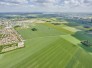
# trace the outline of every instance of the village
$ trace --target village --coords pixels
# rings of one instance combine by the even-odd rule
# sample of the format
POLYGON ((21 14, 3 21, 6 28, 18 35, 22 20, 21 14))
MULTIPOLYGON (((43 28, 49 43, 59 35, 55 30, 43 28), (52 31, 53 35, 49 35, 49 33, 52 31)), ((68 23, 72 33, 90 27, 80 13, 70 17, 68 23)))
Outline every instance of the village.
POLYGON ((20 34, 10 25, 5 24, 7 25, 5 27, 3 22, 3 26, 2 24, 3 28, 0 29, 0 53, 1 53, 13 50, 15 49, 24 47, 24 41, 20 34))

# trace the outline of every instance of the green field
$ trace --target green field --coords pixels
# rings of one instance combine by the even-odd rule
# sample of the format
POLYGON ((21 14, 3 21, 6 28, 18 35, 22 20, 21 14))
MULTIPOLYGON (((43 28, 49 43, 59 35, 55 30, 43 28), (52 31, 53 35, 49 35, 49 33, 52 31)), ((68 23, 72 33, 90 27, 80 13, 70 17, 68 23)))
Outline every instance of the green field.
POLYGON ((36 25, 29 28, 23 29, 18 29, 20 28, 16 29, 20 34, 21 34, 25 41, 25 47, 23 48, 12 51, 2 54, 0 54, 0 68, 92 68, 92 56, 91 52, 88 51, 81 47, 82 46, 84 45, 80 44, 80 39, 78 39, 71 35, 72 34, 74 34, 74 31, 69 31, 65 29, 64 29, 61 27, 46 23, 44 24, 36 24, 36 25), (38 30, 36 31, 32 31, 31 28, 35 28, 38 30))

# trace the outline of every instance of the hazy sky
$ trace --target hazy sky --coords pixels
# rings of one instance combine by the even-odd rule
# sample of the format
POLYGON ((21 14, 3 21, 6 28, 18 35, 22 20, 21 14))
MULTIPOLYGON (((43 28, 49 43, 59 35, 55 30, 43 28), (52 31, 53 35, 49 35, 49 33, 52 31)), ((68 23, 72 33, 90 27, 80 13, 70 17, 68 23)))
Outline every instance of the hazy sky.
POLYGON ((92 12, 92 0, 0 0, 0 12, 92 12))

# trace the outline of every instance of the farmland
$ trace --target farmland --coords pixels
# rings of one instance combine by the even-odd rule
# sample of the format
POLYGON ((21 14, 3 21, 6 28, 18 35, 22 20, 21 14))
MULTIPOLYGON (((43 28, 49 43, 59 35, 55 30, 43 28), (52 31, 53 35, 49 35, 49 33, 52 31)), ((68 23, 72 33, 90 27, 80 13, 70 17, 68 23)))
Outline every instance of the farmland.
POLYGON ((17 32, 24 38, 25 42, 25 47, 23 48, 12 51, 6 53, 0 54, 0 68, 91 68, 92 66, 91 62, 92 63, 91 59, 92 61, 92 56, 91 52, 80 46, 84 46, 79 42, 84 39, 88 39, 88 37, 86 34, 87 38, 84 36, 86 35, 81 34, 77 33, 78 31, 81 32, 79 29, 65 25, 63 24, 59 26, 51 24, 52 23, 38 23, 36 24, 34 25, 36 26, 31 26, 28 28, 16 28, 17 32), (38 30, 36 31, 32 31, 32 28, 36 28, 38 30), (84 37, 82 38, 80 38, 80 34, 82 36, 84 37))

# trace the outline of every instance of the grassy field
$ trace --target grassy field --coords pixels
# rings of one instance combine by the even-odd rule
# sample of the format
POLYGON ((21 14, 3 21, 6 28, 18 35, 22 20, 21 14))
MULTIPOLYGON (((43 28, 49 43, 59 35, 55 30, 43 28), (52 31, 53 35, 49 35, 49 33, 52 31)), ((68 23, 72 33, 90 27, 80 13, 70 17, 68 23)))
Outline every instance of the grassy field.
POLYGON ((60 27, 49 24, 37 24, 37 25, 30 28, 24 29, 17 29, 17 30, 22 36, 25 40, 25 47, 23 48, 12 51, 2 54, 0 54, 0 68, 92 68, 92 55, 90 51, 90 53, 80 46, 80 40, 77 39, 69 34, 71 34, 71 31, 68 31, 60 27), (31 28, 35 28, 33 27, 37 28, 37 31, 32 31, 31 28))
POLYGON ((46 26, 42 24, 37 25, 39 24, 34 25, 36 26, 31 26, 31 28, 23 29, 18 29, 18 31, 21 35, 22 33, 23 38, 26 39, 34 38, 39 37, 49 36, 53 36, 62 35, 63 33, 63 35, 67 33, 63 32, 60 32, 59 30, 46 26), (37 29, 37 31, 33 31, 30 29, 35 28, 37 29))

